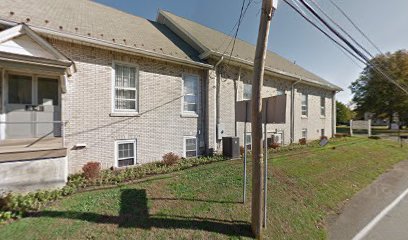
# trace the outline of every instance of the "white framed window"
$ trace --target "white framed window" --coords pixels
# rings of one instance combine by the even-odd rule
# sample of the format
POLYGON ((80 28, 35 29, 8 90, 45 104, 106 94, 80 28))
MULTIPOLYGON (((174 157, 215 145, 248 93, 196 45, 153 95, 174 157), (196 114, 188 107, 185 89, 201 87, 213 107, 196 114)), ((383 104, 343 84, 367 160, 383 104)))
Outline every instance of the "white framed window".
POLYGON ((134 140, 121 140, 115 141, 115 149, 116 167, 121 167, 132 166, 136 164, 137 163, 136 154, 136 143, 137 143, 136 139, 132 139, 134 140))
POLYGON ((116 63, 116 61, 113 65, 113 112, 138 112, 138 97, 139 93, 138 75, 138 70, 137 66, 128 64, 116 63))
POLYGON ((324 96, 323 95, 320 99, 320 110, 321 116, 325 116, 326 114, 326 100, 324 96))
POLYGON ((184 137, 184 157, 186 158, 195 157, 198 155, 197 152, 198 151, 197 138, 195 137, 184 137))
POLYGON ((301 134, 302 138, 307 139, 307 128, 303 128, 301 134))
POLYGON ((301 110, 302 116, 307 117, 308 115, 308 95, 303 93, 302 92, 301 99, 301 110))
POLYGON ((252 86, 253 85, 244 83, 243 86, 243 100, 251 100, 252 96, 252 86))
POLYGON ((191 113, 198 114, 199 92, 199 76, 195 75, 184 75, 183 78, 183 112, 186 113, 191 113))
POLYGON ((249 150, 251 150, 252 146, 252 137, 251 133, 247 133, 245 134, 246 142, 246 148, 249 150))

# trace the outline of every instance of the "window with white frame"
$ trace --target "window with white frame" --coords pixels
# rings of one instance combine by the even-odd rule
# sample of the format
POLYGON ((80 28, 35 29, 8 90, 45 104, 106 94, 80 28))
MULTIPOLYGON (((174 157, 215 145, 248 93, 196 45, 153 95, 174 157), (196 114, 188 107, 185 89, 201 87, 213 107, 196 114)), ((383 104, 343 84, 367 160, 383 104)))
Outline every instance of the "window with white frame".
POLYGON ((326 114, 326 103, 325 99, 326 100, 324 96, 323 95, 320 99, 320 110, 321 116, 325 116, 326 114))
POLYGON ((243 87, 243 100, 251 100, 252 96, 252 85, 250 84, 245 84, 244 82, 243 87))
POLYGON ((307 128, 303 128, 301 134, 302 134, 302 138, 307 139, 307 128))
POLYGON ((188 158, 191 157, 196 157, 197 155, 197 138, 195 137, 184 137, 184 157, 188 158))
POLYGON ((134 66, 114 63, 114 111, 133 111, 138 112, 138 77, 137 68, 134 66))
POLYGON ((245 134, 246 142, 246 148, 250 150, 251 150, 252 144, 252 137, 251 133, 247 133, 245 134))
POLYGON ((193 113, 197 114, 198 112, 198 103, 199 95, 198 97, 199 89, 199 77, 195 75, 184 75, 183 78, 183 112, 189 113, 193 113))
POLYGON ((308 116, 308 95, 302 93, 301 98, 301 110, 302 116, 308 116))
POLYGON ((120 141, 116 141, 116 155, 117 167, 122 167, 135 165, 136 163, 136 140, 118 140, 120 141))

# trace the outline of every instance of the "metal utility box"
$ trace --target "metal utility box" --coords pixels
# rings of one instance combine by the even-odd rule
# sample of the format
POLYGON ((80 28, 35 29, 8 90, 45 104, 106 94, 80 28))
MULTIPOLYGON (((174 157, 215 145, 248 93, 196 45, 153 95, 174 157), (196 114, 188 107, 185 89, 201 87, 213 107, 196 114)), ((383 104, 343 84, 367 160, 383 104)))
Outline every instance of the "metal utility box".
POLYGON ((240 149, 239 138, 237 137, 223 137, 222 140, 223 152, 223 156, 228 158, 235 159, 240 158, 240 149))

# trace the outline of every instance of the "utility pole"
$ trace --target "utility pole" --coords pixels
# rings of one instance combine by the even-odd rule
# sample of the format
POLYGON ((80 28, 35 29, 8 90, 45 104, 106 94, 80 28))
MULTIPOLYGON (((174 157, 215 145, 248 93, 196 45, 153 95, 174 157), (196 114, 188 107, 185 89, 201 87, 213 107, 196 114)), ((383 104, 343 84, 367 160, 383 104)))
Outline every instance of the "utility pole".
POLYGON ((271 19, 272 19, 273 13, 277 6, 277 0, 263 0, 262 5, 259 29, 255 57, 254 62, 254 66, 252 102, 252 120, 251 124, 252 132, 252 169, 252 194, 251 217, 251 227, 254 234, 257 239, 263 239, 263 230, 262 226, 264 217, 263 212, 263 196, 264 174, 263 170, 264 166, 262 161, 263 157, 262 140, 262 105, 261 92, 263 84, 263 80, 267 45, 271 19))

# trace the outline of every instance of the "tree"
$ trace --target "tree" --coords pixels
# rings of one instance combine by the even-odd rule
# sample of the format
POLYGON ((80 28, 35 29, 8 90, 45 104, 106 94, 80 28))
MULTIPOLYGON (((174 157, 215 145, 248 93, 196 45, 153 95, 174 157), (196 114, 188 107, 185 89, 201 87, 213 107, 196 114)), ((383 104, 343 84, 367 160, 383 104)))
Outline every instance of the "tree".
MULTIPOLYGON (((389 118, 391 124, 394 113, 397 113, 401 116, 408 116, 408 95, 388 80, 376 70, 368 66, 367 66, 360 75, 359 79, 351 84, 350 88, 353 94, 353 101, 356 105, 356 111, 360 117, 366 112, 371 112, 378 116, 382 115, 389 118)), ((408 90, 408 52, 405 50, 400 50, 394 53, 388 53, 374 57, 370 62, 378 66, 389 76, 398 83, 408 90)))
POLYGON ((353 117, 353 113, 351 109, 344 104, 340 102, 336 101, 336 121, 337 125, 344 124, 348 123, 353 117))

